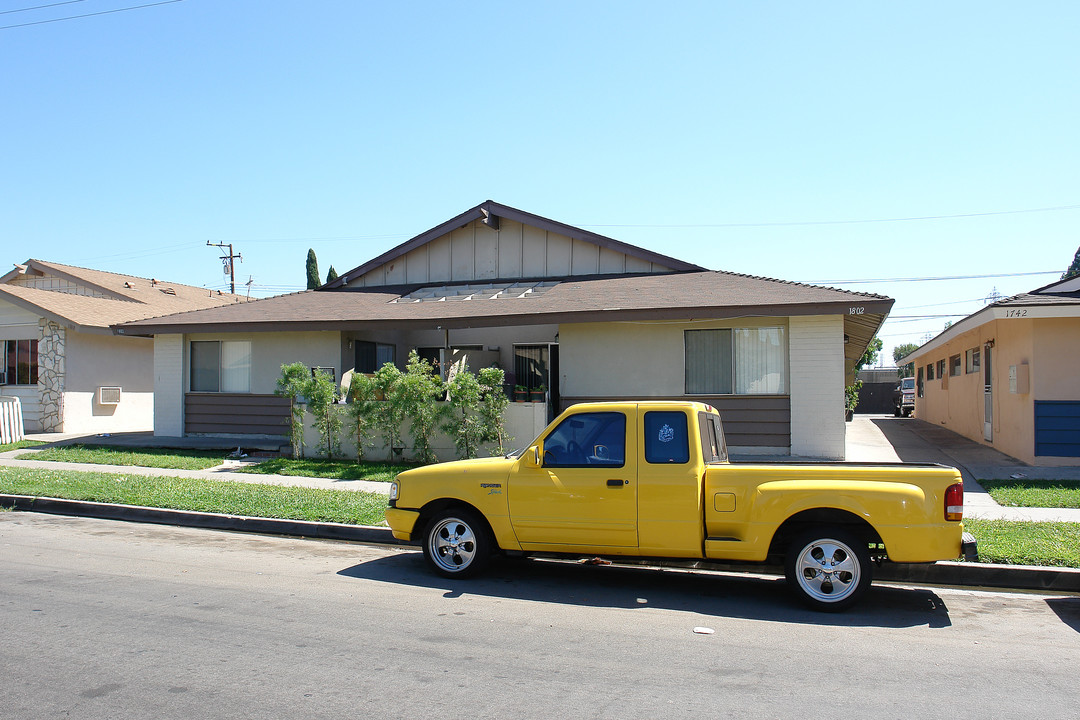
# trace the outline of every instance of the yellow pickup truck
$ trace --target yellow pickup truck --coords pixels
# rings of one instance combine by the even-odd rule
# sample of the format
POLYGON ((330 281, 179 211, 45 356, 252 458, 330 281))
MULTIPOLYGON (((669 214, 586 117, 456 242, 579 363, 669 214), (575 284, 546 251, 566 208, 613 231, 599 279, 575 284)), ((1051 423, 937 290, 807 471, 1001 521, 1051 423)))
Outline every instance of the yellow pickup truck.
POLYGON ((396 539, 419 540, 430 568, 445 577, 465 577, 481 572, 493 554, 545 554, 783 563, 788 584, 808 605, 825 611, 849 607, 869 589, 874 561, 919 563, 958 558, 965 550, 962 537, 963 485, 957 469, 939 465, 818 463, 812 462, 729 463, 720 415, 713 407, 697 402, 582 403, 568 408, 525 449, 506 456, 444 463, 403 471, 393 482, 386 519, 396 539))

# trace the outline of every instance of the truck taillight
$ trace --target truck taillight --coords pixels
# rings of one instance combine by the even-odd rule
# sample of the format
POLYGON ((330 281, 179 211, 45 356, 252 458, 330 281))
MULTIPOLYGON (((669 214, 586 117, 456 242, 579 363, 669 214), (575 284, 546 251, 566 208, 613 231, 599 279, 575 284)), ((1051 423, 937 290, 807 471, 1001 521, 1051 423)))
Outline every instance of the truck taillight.
POLYGON ((945 492, 944 509, 945 521, 961 521, 963 518, 963 510, 964 494, 962 481, 949 486, 945 492))

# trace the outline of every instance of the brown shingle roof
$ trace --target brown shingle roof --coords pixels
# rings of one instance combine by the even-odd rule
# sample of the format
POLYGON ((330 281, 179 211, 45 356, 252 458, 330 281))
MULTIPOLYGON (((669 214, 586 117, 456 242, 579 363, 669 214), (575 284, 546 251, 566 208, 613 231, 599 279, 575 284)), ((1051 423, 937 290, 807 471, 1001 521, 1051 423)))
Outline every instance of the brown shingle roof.
POLYGON ((128 335, 222 329, 260 331, 310 329, 346 329, 383 324, 398 326, 441 324, 446 327, 471 327, 630 319, 681 319, 734 317, 750 315, 845 314, 856 305, 868 314, 886 314, 894 302, 887 297, 724 272, 702 271, 669 274, 578 277, 563 279, 537 297, 391 303, 395 299, 423 286, 416 285, 329 291, 309 291, 263 299, 249 303, 126 323, 122 328, 128 335))
POLYGON ((96 290, 106 297, 94 297, 22 286, 10 282, 18 273, 8 273, 4 278, 9 282, 0 282, 0 299, 75 327, 105 329, 119 323, 247 302, 247 298, 177 283, 161 281, 31 259, 24 265, 35 275, 53 275, 96 290))

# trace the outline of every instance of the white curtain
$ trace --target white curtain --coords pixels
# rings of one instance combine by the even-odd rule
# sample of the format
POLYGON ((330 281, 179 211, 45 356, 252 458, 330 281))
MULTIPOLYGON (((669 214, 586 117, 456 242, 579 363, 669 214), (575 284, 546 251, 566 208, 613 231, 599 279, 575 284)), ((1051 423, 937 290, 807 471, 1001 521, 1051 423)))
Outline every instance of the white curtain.
POLYGON ((221 392, 244 393, 250 392, 251 356, 251 341, 222 341, 221 346, 221 392))
POLYGON ((735 368, 735 394, 786 394, 786 361, 787 351, 784 327, 769 327, 767 328, 734 328, 735 368))

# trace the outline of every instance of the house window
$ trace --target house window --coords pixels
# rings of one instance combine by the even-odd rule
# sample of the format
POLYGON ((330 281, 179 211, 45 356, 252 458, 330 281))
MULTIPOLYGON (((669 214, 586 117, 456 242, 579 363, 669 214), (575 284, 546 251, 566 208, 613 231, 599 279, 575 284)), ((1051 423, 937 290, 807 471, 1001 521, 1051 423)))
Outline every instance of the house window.
POLYGON ((922 367, 919 367, 917 373, 917 396, 921 398, 924 397, 924 371, 922 367))
POLYGON ((355 360, 355 372, 369 374, 374 373, 385 364, 396 364, 396 345, 358 340, 354 342, 355 360))
POLYGON ((685 370, 685 394, 786 394, 786 365, 787 351, 785 330, 783 327, 684 330, 685 370))
POLYGON ((527 391, 539 390, 542 386, 546 388, 548 381, 549 355, 550 351, 548 345, 514 345, 514 362, 515 384, 524 387, 527 391))
POLYGON ((190 346, 190 391, 198 392, 250 393, 251 357, 251 341, 191 341, 190 346))
POLYGON ((953 377, 960 376, 961 374, 961 356, 959 354, 949 357, 949 375, 953 377))
POLYGON ((38 381, 38 340, 6 340, 0 346, 3 350, 2 365, 2 384, 13 385, 36 385, 38 381))
POLYGON ((939 379, 945 377, 946 366, 946 362, 944 359, 937 361, 937 367, 936 372, 939 379))
POLYGON ((935 379, 934 370, 934 364, 931 363, 926 366, 927 381, 935 379))
POLYGON ((981 361, 981 352, 979 348, 973 348, 965 351, 965 369, 967 374, 976 373, 980 371, 981 361))

